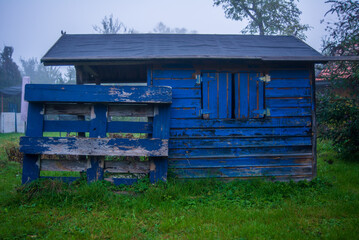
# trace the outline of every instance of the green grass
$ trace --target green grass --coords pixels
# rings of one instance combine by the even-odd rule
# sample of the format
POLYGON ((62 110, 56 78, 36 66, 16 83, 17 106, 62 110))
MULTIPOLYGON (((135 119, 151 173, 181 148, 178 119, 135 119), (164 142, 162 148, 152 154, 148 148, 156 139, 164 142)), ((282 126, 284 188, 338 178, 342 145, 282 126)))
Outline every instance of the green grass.
MULTIPOLYGON (((171 179, 167 184, 151 185, 144 180, 138 184, 130 187, 115 187, 105 182, 100 182, 89 185, 82 181, 69 185, 51 181, 40 181, 25 187, 20 187, 20 166, 16 163, 7 163, 0 169, 0 239, 356 239, 359 234, 359 163, 345 161, 338 159, 329 142, 319 142, 318 178, 311 182, 288 183, 276 182, 265 182, 260 180, 231 182, 227 183, 211 180, 180 182, 171 179)), ((15 141, 19 135, 0 135, 0 144, 1 148, 11 138, 15 141)), ((1 159, 5 157, 1 152, 1 159)))

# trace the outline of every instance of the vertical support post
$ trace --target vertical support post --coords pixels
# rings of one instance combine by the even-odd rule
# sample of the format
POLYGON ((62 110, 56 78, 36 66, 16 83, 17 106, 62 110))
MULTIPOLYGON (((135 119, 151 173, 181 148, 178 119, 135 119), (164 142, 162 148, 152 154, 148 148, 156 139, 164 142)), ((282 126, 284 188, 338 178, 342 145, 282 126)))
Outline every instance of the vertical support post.
MULTIPOLYGON (((28 114, 28 121, 26 133, 26 136, 31 137, 43 137, 43 122, 44 118, 43 105, 42 103, 29 103, 28 114)), ((23 158, 22 184, 30 183, 40 177, 40 168, 39 159, 40 155, 25 154, 23 158)))
MULTIPOLYGON (((106 137, 107 129, 107 106, 103 104, 94 104, 91 111, 90 135, 91 138, 102 138, 106 137)), ((90 156, 88 161, 87 178, 87 182, 91 182, 104 179, 104 157, 100 156, 101 157, 95 156, 90 156)))
MULTIPOLYGON (((155 105, 154 111, 153 130, 153 138, 169 139, 170 109, 170 105, 166 104, 155 105)), ((154 157, 151 159, 150 170, 150 182, 153 183, 160 181, 167 181, 168 157, 154 157)))
POLYGON ((311 86, 311 90, 312 116, 312 152, 313 156, 312 171, 312 178, 315 178, 317 175, 317 135, 316 116, 316 97, 315 74, 314 65, 311 65, 310 80, 311 86))

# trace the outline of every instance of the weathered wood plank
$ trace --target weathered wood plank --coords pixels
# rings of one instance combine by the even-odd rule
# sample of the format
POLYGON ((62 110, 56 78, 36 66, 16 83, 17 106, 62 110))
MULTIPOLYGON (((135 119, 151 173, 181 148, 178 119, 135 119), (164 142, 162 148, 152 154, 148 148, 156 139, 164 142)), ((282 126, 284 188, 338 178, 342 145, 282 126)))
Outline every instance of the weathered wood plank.
POLYGON ((150 162, 148 161, 128 161, 124 160, 122 161, 105 161, 105 166, 104 170, 107 172, 114 173, 149 173, 150 169, 150 162))
MULTIPOLYGON (((44 117, 43 112, 43 104, 39 103, 29 103, 28 112, 27 124, 27 128, 26 135, 33 137, 42 137, 43 133, 43 121, 44 117)), ((39 178, 40 174, 39 155, 25 154, 23 158, 22 184, 29 183, 39 178)))
POLYGON ((298 79, 309 78, 310 74, 310 71, 306 70, 273 70, 269 72, 269 74, 271 77, 272 78, 294 78, 298 79))
POLYGON ((110 117, 114 116, 125 117, 153 117, 154 115, 153 111, 154 111, 153 105, 109 105, 108 108, 108 113, 110 117))
POLYGON ((55 120, 57 121, 44 121, 44 126, 43 131, 46 132, 89 132, 90 126, 90 122, 88 121, 59 121, 55 120))
POLYGON ((201 89, 199 88, 173 88, 172 91, 172 96, 174 99, 183 98, 181 99, 192 98, 201 98, 201 89))
POLYGON ((298 98, 301 97, 310 97, 311 91, 310 93, 310 88, 266 88, 266 98, 271 97, 269 98, 278 97, 298 98))
POLYGON ((45 114, 48 115, 60 115, 64 114, 69 115, 85 115, 89 116, 91 112, 91 105, 89 104, 46 104, 45 107, 45 114))
POLYGON ((200 109, 198 108, 171 108, 170 112, 171 114, 171 118, 200 118, 200 109))
POLYGON ((185 168, 204 168, 239 167, 255 167, 282 166, 311 166, 312 158, 307 156, 295 156, 291 157, 254 157, 230 158, 210 159, 212 158, 204 159, 171 159, 169 162, 169 168, 173 169, 174 168, 180 169, 185 168))
POLYGON ((152 78, 155 79, 169 79, 167 78, 174 79, 192 79, 196 77, 194 75, 195 71, 193 70, 161 70, 157 69, 152 71, 152 78))
POLYGON ((306 137, 262 137, 240 138, 208 138, 200 139, 196 138, 194 139, 188 138, 174 139, 170 139, 169 146, 170 149, 179 148, 187 149, 194 148, 222 148, 245 147, 254 147, 289 146, 306 146, 311 145, 311 137, 310 136, 306 137))
POLYGON ((92 103, 96 102, 111 103, 109 102, 118 103, 172 103, 172 91, 170 87, 165 87, 125 86, 112 86, 90 85, 65 85, 43 84, 26 84, 25 100, 32 102, 59 102, 64 103, 68 102, 75 103, 92 103))
POLYGON ((108 122, 107 132, 110 133, 152 133, 153 130, 152 123, 148 122, 139 122, 111 121, 113 122, 108 122))
POLYGON ((209 120, 203 119, 171 119, 171 128, 246 128, 269 127, 302 127, 300 126, 311 127, 311 117, 291 117, 289 118, 276 118, 254 119, 249 119, 245 121, 238 120, 234 119, 231 120, 227 119, 207 119, 209 120))
POLYGON ((270 82, 266 83, 266 87, 271 88, 306 88, 310 87, 310 80, 308 79, 291 79, 279 78, 277 79, 271 78, 270 82))
MULTIPOLYGON (((168 140, 170 136, 169 134, 170 124, 170 105, 159 105, 161 106, 156 106, 155 110, 155 114, 153 122, 153 137, 156 138, 164 139, 168 140)), ((151 182, 154 183, 160 181, 167 181, 168 159, 164 157, 155 157, 151 159, 151 164, 149 176, 151 182)))
POLYGON ((77 138, 71 137, 67 138, 53 137, 40 137, 36 138, 28 137, 21 137, 20 142, 20 151, 29 154, 49 154, 72 155, 113 156, 168 156, 168 139, 131 139, 109 138, 77 138))
POLYGON ((278 176, 287 176, 306 175, 310 175, 312 170, 311 166, 293 166, 291 167, 247 167, 225 168, 216 168, 194 169, 172 169, 173 174, 178 178, 220 178, 243 177, 255 177, 278 176))
MULTIPOLYGON (((92 138, 105 138, 107 134, 107 106, 101 103, 97 103, 92 106, 91 113, 91 117, 89 135, 92 138)), ((89 156, 88 163, 87 174, 86 174, 88 182, 92 182, 100 180, 103 180, 104 176, 104 157, 100 157, 91 155, 93 156, 89 156)), ((106 155, 105 153, 101 155, 106 155)))
POLYGON ((188 138, 189 137, 193 138, 200 137, 226 137, 230 136, 237 137, 248 137, 271 136, 311 136, 311 128, 307 127, 297 127, 285 128, 287 127, 279 128, 263 128, 257 127, 259 128, 231 128, 221 129, 217 128, 211 129, 172 129, 171 127, 170 133, 172 138, 179 137, 184 137, 188 138))
POLYGON ((266 98, 266 106, 269 108, 274 108, 293 107, 309 107, 311 106, 311 102, 310 98, 266 98))
POLYGON ((204 149, 206 148, 192 149, 171 149, 170 147, 169 154, 169 158, 204 158, 215 157, 219 158, 224 157, 236 157, 256 155, 261 155, 290 154, 311 153, 311 145, 306 146, 281 146, 259 147, 247 147, 225 148, 210 148, 204 149))
POLYGON ((172 108, 196 108, 200 109, 201 107, 201 99, 197 98, 198 99, 173 99, 173 101, 171 105, 172 108))
POLYGON ((72 171, 77 172, 86 171, 87 167, 87 160, 67 160, 47 159, 41 159, 40 166, 41 171, 72 171))
POLYGON ((286 117, 303 116, 311 116, 311 109, 307 107, 303 108, 270 108, 270 115, 273 117, 286 117))
POLYGON ((153 81, 153 85, 156 86, 169 86, 173 88, 194 88, 199 86, 199 85, 196 80, 197 79, 179 79, 175 80, 171 79, 164 79, 158 80, 154 79, 153 81))

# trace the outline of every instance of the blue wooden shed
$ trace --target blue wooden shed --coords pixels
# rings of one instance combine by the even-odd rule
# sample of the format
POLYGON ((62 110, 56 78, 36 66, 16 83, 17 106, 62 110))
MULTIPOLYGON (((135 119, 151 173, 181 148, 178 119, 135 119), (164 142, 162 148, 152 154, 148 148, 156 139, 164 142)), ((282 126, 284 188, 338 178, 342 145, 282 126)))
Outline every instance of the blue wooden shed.
POLYGON ((196 178, 244 179, 256 177, 274 178, 278 180, 309 180, 316 176, 316 142, 314 64, 326 60, 322 55, 300 40, 291 36, 212 35, 190 34, 143 34, 81 35, 63 34, 41 60, 46 65, 75 65, 77 85, 26 85, 25 98, 30 104, 27 134, 21 140, 21 150, 25 153, 23 176, 23 183, 38 179, 41 170, 86 171, 89 181, 105 178, 116 183, 133 183, 135 178, 105 177, 113 173, 136 173, 149 174, 151 181, 166 180, 167 175, 181 179, 196 178), (147 156, 151 161, 109 161, 103 156, 147 156), (44 137, 43 132, 77 132, 79 137, 44 137), (81 155, 76 160, 46 159, 39 157, 45 155, 81 155), (65 115, 77 116, 71 120, 51 119, 52 115, 65 115), (122 137, 127 133, 141 133, 142 138, 122 137), (114 137, 108 133, 120 133, 121 138, 114 137))

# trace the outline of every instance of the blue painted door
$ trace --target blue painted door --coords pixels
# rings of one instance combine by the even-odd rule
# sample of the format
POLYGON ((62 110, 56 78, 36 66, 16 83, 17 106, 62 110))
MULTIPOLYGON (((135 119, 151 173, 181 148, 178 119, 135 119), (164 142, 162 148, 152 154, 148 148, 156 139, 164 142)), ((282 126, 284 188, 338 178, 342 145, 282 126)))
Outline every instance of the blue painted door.
POLYGON ((256 72, 243 72, 234 74, 234 94, 235 98, 234 103, 234 114, 236 119, 260 118, 264 117, 265 110, 264 109, 264 83, 260 79, 260 73, 256 72))
POLYGON ((232 117, 232 74, 228 73, 202 73, 202 100, 203 108, 202 110, 203 118, 208 119, 224 119, 232 117))
POLYGON ((264 107, 264 83, 260 79, 260 72, 242 72, 233 74, 229 73, 221 73, 211 72, 202 74, 202 115, 204 119, 231 119, 229 118, 239 119, 260 118, 264 117, 265 112, 264 107))

